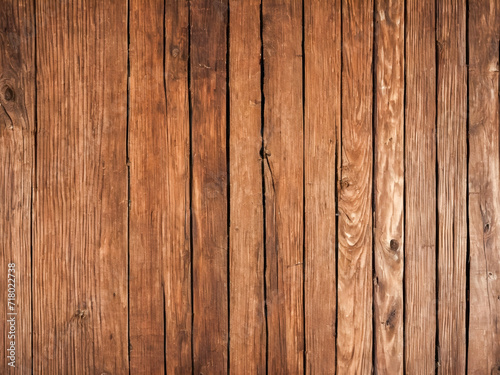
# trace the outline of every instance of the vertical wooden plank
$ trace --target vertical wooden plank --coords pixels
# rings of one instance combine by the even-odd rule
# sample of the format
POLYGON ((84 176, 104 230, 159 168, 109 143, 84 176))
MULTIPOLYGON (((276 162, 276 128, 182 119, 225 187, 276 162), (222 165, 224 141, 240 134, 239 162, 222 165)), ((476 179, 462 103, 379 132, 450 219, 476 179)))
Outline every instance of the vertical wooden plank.
POLYGON ((435 5, 433 0, 418 1, 408 0, 406 4, 407 8, 406 54, 405 163, 406 168, 405 179, 406 192, 405 223, 405 301, 406 308, 405 329, 405 369, 407 373, 435 373, 436 306, 436 137, 435 131, 436 123, 435 5))
POLYGON ((438 186, 438 247, 439 251, 438 264, 438 333, 439 344, 438 369, 439 374, 465 374, 466 344, 465 320, 466 304, 467 213, 467 202, 466 198, 467 180, 467 84, 466 49, 466 7, 465 0, 445 0, 437 3, 437 23, 436 28, 438 54, 437 130, 438 186))
POLYGON ((32 179, 34 168, 35 94, 35 71, 34 48, 35 33, 34 22, 34 9, 31 1, 3 1, 0 10, 0 158, 2 162, 0 167, 0 297, 2 308, 0 312, 0 325, 2 354, 0 360, 0 374, 26 374, 32 372, 32 357, 31 346, 32 342, 31 299, 31 213, 32 179))
POLYGON ((264 307, 264 259, 262 165, 260 154, 262 146, 261 125, 261 76, 260 55, 261 51, 260 28, 260 0, 243 1, 237 0, 230 0, 230 41, 229 81, 230 89, 230 258, 230 368, 232 373, 237 374, 249 373, 254 374, 266 374, 266 325, 264 307))
POLYGON ((34 373, 128 373, 127 338, 127 172, 126 166, 127 66, 127 5, 122 1, 98 2, 87 0, 78 3, 37 1, 37 106, 38 120, 36 189, 34 211, 34 335, 33 339, 34 373))
POLYGON ((154 373, 166 371, 170 373, 191 373, 191 365, 190 223, 189 172, 189 113, 187 76, 188 68, 188 3, 179 0, 170 2, 149 2, 131 1, 130 6, 130 112, 129 137, 130 177, 130 307, 131 371, 135 373, 154 373))
POLYGON ((267 268, 266 272, 268 331, 268 373, 273 374, 299 374, 303 372, 303 352, 304 348, 303 315, 303 119, 302 84, 302 0, 262 0, 263 24, 264 68, 264 132, 266 232, 266 244, 267 268))
POLYGON ((469 108, 470 112, 469 133, 469 206, 470 260, 470 303, 468 365, 468 374, 500 374, 500 254, 498 250, 500 246, 500 145, 499 56, 500 6, 497 0, 469 1, 469 108))
POLYGON ((375 210, 374 215, 374 257, 375 265, 374 297, 375 371, 379 374, 402 374, 404 369, 403 358, 403 281, 404 259, 404 30, 405 26, 404 13, 404 2, 396 0, 376 0, 375 61, 376 99, 374 121, 374 144, 375 148, 374 183, 375 210))
POLYGON ((305 160, 305 238, 305 334, 307 347, 306 358, 306 372, 314 374, 335 374, 336 285, 336 202, 337 134, 340 128, 341 31, 341 15, 340 0, 329 2, 314 0, 304 2, 305 104, 304 110, 305 142, 304 156, 305 160))
POLYGON ((372 95, 373 1, 362 2, 353 0, 343 0, 342 7, 343 46, 342 67, 342 125, 340 185, 339 196, 339 217, 338 294, 337 372, 341 374, 346 373, 371 373, 372 369, 372 165, 373 161, 372 144, 372 95))
POLYGON ((226 68, 228 5, 227 0, 191 0, 191 67, 192 133, 192 171, 193 299, 194 316, 193 327, 194 373, 219 374, 228 372, 228 287, 227 283, 228 259, 228 221, 226 130, 226 68))

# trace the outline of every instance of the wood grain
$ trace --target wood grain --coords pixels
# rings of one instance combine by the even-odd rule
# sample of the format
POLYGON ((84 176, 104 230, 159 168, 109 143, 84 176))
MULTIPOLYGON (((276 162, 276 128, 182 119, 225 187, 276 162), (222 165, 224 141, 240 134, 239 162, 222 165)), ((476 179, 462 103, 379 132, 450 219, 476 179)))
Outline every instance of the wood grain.
POLYGON ((268 337, 268 373, 273 374, 303 374, 304 326, 303 301, 303 130, 302 75, 302 2, 298 0, 262 0, 264 65, 264 159, 266 226, 266 270, 268 337))
POLYGON ((329 2, 315 1, 304 1, 305 104, 304 111, 305 143, 304 147, 305 209, 305 249, 305 282, 304 297, 305 311, 306 373, 335 374, 336 298, 336 168, 340 126, 341 36, 341 21, 340 0, 329 2), (325 33, 331 36, 325 39, 325 33))
POLYGON ((436 26, 438 62, 437 91, 437 116, 438 208, 438 336, 439 343, 438 370, 439 374, 464 374, 466 358, 466 269, 467 247, 467 126, 467 77, 466 54, 466 5, 464 0, 456 1, 448 0, 437 3, 437 22, 436 26))
POLYGON ((0 269, 0 297, 2 308, 0 312, 0 325, 2 354, 0 358, 0 374, 31 374, 32 364, 32 328, 31 311, 32 307, 31 218, 31 203, 33 187, 35 131, 35 63, 34 47, 35 33, 33 4, 29 1, 3 1, 0 10, 0 161, 0 269), (8 310, 8 300, 13 282, 15 284, 14 311, 8 310), (8 358, 12 340, 15 342, 15 368, 7 364, 13 360, 8 358), (15 281, 9 281, 8 269, 13 262, 15 281), (9 337, 11 332, 11 324, 8 320, 15 322, 15 338, 9 337))
POLYGON ((337 348, 337 370, 338 374, 351 373, 371 374, 372 368, 372 165, 373 161, 372 138, 372 99, 373 1, 362 2, 347 0, 342 1, 342 125, 340 185, 338 195, 339 218, 338 229, 339 252, 338 257, 338 325, 337 348))
POLYGON ((406 308, 405 325, 405 371, 410 374, 417 373, 425 374, 434 373, 435 369, 436 345, 436 194, 436 62, 435 3, 429 0, 421 1, 409 0, 406 4, 407 8, 406 39, 406 61, 405 156, 405 187, 406 191, 405 224, 405 301, 406 308))
POLYGON ((127 91, 127 5, 120 1, 97 2, 86 0, 74 4, 69 2, 37 2, 36 13, 37 65, 37 117, 38 121, 36 187, 34 207, 34 240, 33 373, 42 374, 73 373, 77 374, 100 373, 128 373, 127 284, 127 180, 126 157, 127 91))
POLYGON ((470 112, 469 123, 469 219, 470 241, 470 295, 468 369, 468 374, 500 374, 500 328, 499 324, 500 306, 500 255, 498 250, 500 246, 500 149, 499 145, 500 137, 499 63, 500 7, 497 1, 483 0, 469 3, 469 108, 470 112))
POLYGON ((376 27, 375 36, 375 72, 374 157, 374 268, 375 273, 374 290, 374 300, 375 370, 377 374, 402 374, 404 369, 403 358, 403 282, 404 260, 404 47, 404 30, 405 26, 404 11, 404 3, 396 0, 377 0, 375 6, 376 27))
POLYGON ((230 369, 233 374, 266 374, 266 324, 264 306, 264 259, 262 161, 260 154, 262 147, 262 126, 261 115, 262 107, 260 54, 261 50, 260 29, 260 0, 242 1, 230 0, 230 50, 229 75, 230 97, 230 276, 230 369))
POLYGON ((228 221, 228 187, 226 144, 227 119, 226 106, 226 71, 228 7, 227 0, 191 0, 191 40, 190 51, 192 123, 192 181, 193 301, 194 314, 193 329, 194 373, 221 374, 228 372, 228 221))

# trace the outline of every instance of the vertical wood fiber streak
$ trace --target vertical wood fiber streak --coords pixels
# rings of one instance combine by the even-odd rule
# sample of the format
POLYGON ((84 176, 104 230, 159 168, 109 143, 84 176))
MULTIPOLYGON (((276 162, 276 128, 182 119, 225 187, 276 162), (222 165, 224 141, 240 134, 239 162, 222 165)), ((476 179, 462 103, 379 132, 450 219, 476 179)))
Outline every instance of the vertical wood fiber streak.
POLYGON ((499 146, 500 136, 499 132, 500 120, 499 79, 500 4, 496 0, 469 1, 469 108, 470 112, 469 133, 469 219, 470 241, 470 302, 468 368, 468 374, 500 374, 500 194, 500 173, 499 146))
POLYGON ((407 0, 406 53, 405 164, 406 168, 405 179, 406 192, 405 223, 405 302, 406 306, 405 327, 405 369, 407 373, 431 374, 435 372, 436 310, 436 137, 435 131, 436 123, 436 105, 435 4, 433 0, 407 0))
POLYGON ((34 286, 33 339, 34 361, 33 374, 67 374, 128 373, 127 336, 127 180, 126 156, 127 90, 127 4, 122 1, 100 2, 85 0, 77 3, 38 1, 36 10, 37 64, 37 111, 38 117, 36 189, 34 207, 34 286))
POLYGON ((266 374, 266 324, 264 312, 264 259, 262 161, 260 154, 262 146, 261 123, 261 76, 260 55, 261 51, 260 30, 260 0, 243 1, 237 0, 230 0, 230 69, 229 73, 230 97, 230 269, 230 371, 235 374, 266 374))
POLYGON ((437 2, 437 23, 436 27, 438 60, 437 124, 438 192, 438 247, 439 251, 438 264, 438 325, 439 343, 438 370, 439 374, 465 374, 466 350, 466 324, 465 320, 466 304, 467 211, 466 191, 467 187, 467 77, 466 54, 466 7, 465 0, 447 0, 437 2))
POLYGON ((264 94, 265 98, 264 119, 264 151, 265 163, 264 174, 265 180, 267 280, 268 348, 268 373, 273 374, 303 374, 303 352, 304 348, 303 315, 303 126, 302 81, 302 2, 298 0, 263 0, 262 5, 263 21, 264 77, 264 94))
POLYGON ((404 29, 404 2, 396 0, 376 0, 375 70, 376 94, 374 134, 375 139, 374 193, 375 204, 374 221, 374 255, 375 264, 374 299, 375 369, 377 374, 402 374, 404 369, 403 358, 403 281, 404 259, 404 29))
POLYGON ((31 348, 32 341, 31 302, 31 212, 32 182, 34 166, 35 98, 34 31, 34 10, 32 1, 3 1, 0 10, 0 189, 0 273, 1 277, 0 282, 0 331, 2 335, 0 342, 4 344, 0 361, 0 374, 31 374, 32 357, 31 348), (16 369, 9 366, 8 351, 11 340, 8 336, 11 326, 7 321, 14 317, 16 322, 16 369), (15 263, 15 311, 8 310, 9 284, 8 263, 15 263), (6 313, 17 313, 16 317, 6 313))
POLYGON ((194 319, 193 334, 194 370, 196 374, 222 374, 227 372, 228 340, 228 295, 227 274, 228 268, 227 183, 226 132, 226 69, 228 4, 226 0, 191 0, 191 40, 190 53, 192 116, 192 164, 193 266, 193 297, 194 319))

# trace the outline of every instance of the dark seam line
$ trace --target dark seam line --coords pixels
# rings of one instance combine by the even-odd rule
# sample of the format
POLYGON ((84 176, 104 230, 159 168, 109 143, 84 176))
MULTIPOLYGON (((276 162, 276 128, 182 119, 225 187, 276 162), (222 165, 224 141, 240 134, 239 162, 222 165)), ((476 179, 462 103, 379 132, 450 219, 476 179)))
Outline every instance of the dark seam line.
POLYGON ((305 175, 306 171, 305 166, 305 156, 306 152, 305 147, 305 136, 306 138, 305 129, 305 102, 306 98, 305 93, 305 84, 306 80, 305 75, 305 25, 304 0, 302 2, 302 41, 301 45, 302 59, 302 125, 303 137, 302 142, 303 150, 302 159, 302 183, 303 205, 302 209, 303 227, 303 245, 302 264, 303 278, 302 282, 303 314, 303 351, 303 374, 306 374, 306 361, 307 357, 306 342, 306 293, 306 247, 306 207, 305 184, 305 175))
POLYGON ((128 364, 128 369, 129 375, 131 374, 130 369, 131 360, 130 356, 131 350, 130 323, 130 219, 131 197, 130 170, 129 137, 130 123, 129 119, 130 113, 130 52, 129 54, 130 46, 130 0, 127 0, 127 78, 127 99, 126 134, 126 156, 127 178, 127 256, 127 326, 128 346, 127 350, 128 364))
POLYGON ((34 252, 34 190, 37 190, 37 150, 38 120, 38 106, 37 100, 38 88, 37 81, 38 77, 37 64, 37 23, 36 0, 33 0, 33 15, 34 55, 34 121, 33 144, 33 169, 31 174, 32 178, 31 185, 30 208, 30 258, 31 278, 30 282, 31 294, 31 332, 32 330, 31 339, 31 370, 33 373, 34 367, 34 289, 34 252))
POLYGON ((466 61, 466 71, 467 75, 466 80, 466 93, 467 99, 466 106, 466 134, 465 132, 466 141, 466 220, 467 235, 466 254, 466 287, 465 296, 466 300, 465 323, 465 373, 468 374, 468 364, 469 334, 470 310, 470 230, 469 207, 470 202, 469 199, 469 171, 470 151, 469 136, 468 138, 470 124, 469 105, 469 24, 469 1, 466 0, 466 27, 465 35, 466 61))
POLYGON ((375 174, 376 170, 375 166, 376 154, 376 132, 377 96, 377 76, 376 72, 377 50, 377 43, 376 12, 377 0, 373 0, 373 6, 372 29, 373 36, 372 45, 372 128, 372 245, 371 249, 372 253, 372 277, 371 281, 372 291, 372 373, 377 373, 376 368, 376 323, 376 318, 375 314, 376 306, 376 300, 374 282, 376 275, 375 260, 376 262, 375 251, 376 219, 376 187, 375 174))
POLYGON ((435 187, 436 200, 435 205, 436 224, 435 243, 435 300, 436 304, 435 308, 436 320, 435 327, 436 331, 435 336, 435 374, 439 373, 438 369, 440 365, 439 332, 439 267, 439 203, 440 199, 439 194, 439 156, 438 152, 439 146, 439 140, 438 133, 441 129, 438 129, 439 109, 439 46, 438 35, 439 14, 438 1, 435 0, 434 4, 435 20, 434 18, 435 48, 435 121, 434 125, 435 149, 435 176, 436 180, 435 187))
POLYGON ((230 284, 230 210, 231 206, 230 197, 230 87, 229 83, 230 75, 230 14, 229 1, 226 0, 227 9, 226 28, 226 164, 227 184, 226 188, 227 194, 227 249, 227 310, 228 314, 227 319, 227 373, 230 374, 230 284))
POLYGON ((406 185, 406 137, 407 91, 407 81, 406 77, 407 67, 406 61, 407 49, 407 0, 404 0, 404 22, 403 29, 404 38, 403 59, 403 83, 404 87, 403 92, 403 144, 403 165, 404 169, 403 174, 403 245, 402 253, 403 257, 403 314, 403 360, 403 373, 406 374, 406 361, 407 357, 406 346, 406 302, 407 298, 406 293, 406 236, 407 232, 406 221, 406 200, 407 196, 406 185))

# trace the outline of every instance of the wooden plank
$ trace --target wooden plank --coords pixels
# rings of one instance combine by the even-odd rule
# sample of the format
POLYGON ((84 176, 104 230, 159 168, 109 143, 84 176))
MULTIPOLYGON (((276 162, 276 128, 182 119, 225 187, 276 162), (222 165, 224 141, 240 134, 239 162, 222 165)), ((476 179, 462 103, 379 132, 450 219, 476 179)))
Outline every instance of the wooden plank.
POLYGON ((193 335, 194 373, 220 374, 228 372, 228 238, 227 156, 226 151, 226 67, 228 7, 227 0, 191 0, 191 61, 192 147, 192 200, 193 272, 193 335))
POLYGON ((406 53, 405 164, 406 168, 405 179, 406 196, 405 219, 405 302, 406 309, 405 326, 405 372, 410 373, 435 373, 436 309, 436 140, 435 136, 436 118, 436 107, 435 2, 430 0, 421 1, 409 0, 406 4, 407 8, 406 39, 406 53))
POLYGON ((500 254, 498 250, 500 246, 500 174, 499 145, 500 137, 499 62, 500 4, 494 0, 482 0, 469 3, 469 108, 470 112, 469 125, 469 208, 470 258, 470 295, 468 369, 468 374, 500 374, 500 327, 499 323, 500 305, 500 254))
POLYGON ((351 373, 369 374, 372 370, 372 165, 373 161, 372 144, 372 93, 373 13, 373 1, 366 2, 343 0, 342 7, 342 34, 343 42, 342 69, 342 127, 340 185, 338 196, 339 213, 338 234, 339 247, 338 262, 338 325, 337 348, 337 370, 338 374, 351 373))
POLYGON ((188 67, 188 4, 180 0, 166 3, 160 1, 144 3, 139 1, 130 3, 130 115, 129 138, 130 176, 130 304, 131 372, 154 373, 166 371, 170 373, 191 373, 191 351, 190 226, 189 169, 189 112, 187 79, 188 67))
POLYGON ((335 374, 336 297, 336 170, 338 141, 337 136, 340 129, 341 33, 341 21, 340 0, 330 2, 316 1, 304 1, 305 105, 304 109, 305 143, 304 155, 305 161, 305 232, 304 236, 305 244, 305 338, 307 347, 306 356, 306 373, 335 374), (325 37, 326 33, 332 37, 325 37))
POLYGON ((397 0, 376 0, 375 61, 375 86, 374 144, 375 148, 374 183, 374 267, 375 271, 374 296, 375 371, 379 374, 402 374, 404 369, 403 358, 403 308, 404 234, 404 32, 405 25, 404 14, 404 3, 397 0))
POLYGON ((465 374, 466 350, 466 276, 467 237, 467 89, 466 40, 466 0, 447 0, 438 3, 436 28, 438 53, 437 102, 437 110, 438 212, 438 335, 439 344, 438 369, 439 374, 465 374))
POLYGON ((262 163, 260 152, 262 147, 261 124, 261 76, 260 55, 261 51, 260 28, 260 0, 242 1, 230 0, 229 80, 230 90, 230 257, 230 368, 232 373, 237 374, 249 373, 254 374, 265 374, 266 366, 266 326, 264 306, 264 257, 262 163))
POLYGON ((303 374, 304 326, 303 303, 303 126, 302 79, 302 0, 264 0, 262 4, 264 65, 264 154, 266 249, 266 271, 268 334, 268 373, 273 374, 303 374))
POLYGON ((88 0, 75 4, 68 2, 37 2, 36 14, 37 60, 37 117, 38 121, 36 187, 34 210, 34 283, 33 339, 34 373, 128 373, 127 284, 127 179, 126 156, 127 92, 127 4, 121 1, 95 2, 88 0))
POLYGON ((0 374, 32 373, 32 331, 31 310, 32 286, 31 239, 31 202, 33 185, 32 180, 34 168, 35 96, 35 74, 34 45, 35 35, 33 2, 29 1, 3 1, 0 11, 0 161, 0 250, 0 297, 2 308, 0 312, 0 325, 2 354, 0 360, 0 374), (10 353, 12 348, 16 353, 10 353))

